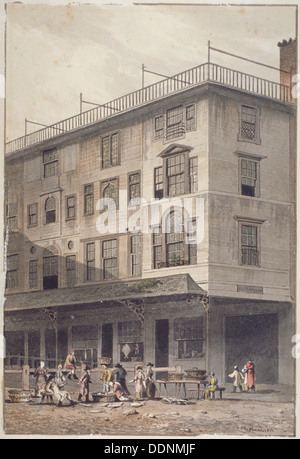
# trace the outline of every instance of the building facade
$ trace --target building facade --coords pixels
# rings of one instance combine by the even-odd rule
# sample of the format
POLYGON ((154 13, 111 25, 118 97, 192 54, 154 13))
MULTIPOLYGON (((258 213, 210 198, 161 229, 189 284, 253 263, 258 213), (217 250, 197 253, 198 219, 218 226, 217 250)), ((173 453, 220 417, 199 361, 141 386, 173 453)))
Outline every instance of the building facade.
MULTIPOLYGON (((257 363, 258 383, 284 383, 292 381, 294 369, 291 347, 295 318, 295 199, 296 105, 286 80, 276 83, 207 63, 6 144, 6 212, 7 272, 5 310, 6 366, 16 366, 28 362, 32 368, 42 359, 51 367, 63 362, 69 350, 74 349, 78 360, 98 367, 100 357, 110 357, 114 366, 118 361, 132 369, 137 362, 154 362, 157 368, 181 365, 183 369, 198 368, 215 371, 224 383, 233 364, 241 365, 251 358, 257 363)), ((289 54, 295 41, 280 43, 280 52, 289 54)))

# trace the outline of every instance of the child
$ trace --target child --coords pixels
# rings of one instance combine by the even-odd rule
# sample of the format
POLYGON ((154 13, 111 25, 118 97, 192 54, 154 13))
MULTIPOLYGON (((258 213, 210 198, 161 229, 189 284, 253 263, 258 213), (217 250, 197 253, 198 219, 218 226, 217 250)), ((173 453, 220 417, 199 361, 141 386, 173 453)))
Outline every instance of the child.
POLYGON ((239 388, 241 393, 242 392, 243 392, 242 382, 244 379, 244 378, 243 374, 239 371, 238 366, 235 366, 234 369, 233 373, 228 375, 230 378, 234 379, 233 384, 233 393, 236 393, 237 388, 239 388))

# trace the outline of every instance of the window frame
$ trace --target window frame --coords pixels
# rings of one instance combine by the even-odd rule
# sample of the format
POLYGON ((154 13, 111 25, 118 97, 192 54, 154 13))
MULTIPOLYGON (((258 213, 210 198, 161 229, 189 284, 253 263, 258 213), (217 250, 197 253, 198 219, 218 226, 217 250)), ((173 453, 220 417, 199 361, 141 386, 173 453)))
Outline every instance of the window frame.
POLYGON ((239 151, 235 151, 234 153, 238 158, 238 192, 240 196, 247 197, 252 199, 256 197, 257 198, 261 197, 261 168, 260 163, 262 160, 267 158, 267 156, 260 155, 239 151), (242 193, 242 160, 252 161, 256 163, 256 173, 257 171, 256 181, 255 192, 254 196, 250 196, 242 193))
MULTIPOLYGON (((106 188, 108 188, 111 184, 115 183, 116 185, 116 202, 115 200, 116 209, 119 209, 119 177, 114 177, 101 181, 100 184, 100 196, 102 200, 104 197, 104 195, 103 195, 106 188)), ((107 208, 107 206, 105 205, 102 211, 105 211, 107 208)))
POLYGON ((43 177, 44 179, 48 179, 52 177, 60 175, 59 174, 59 158, 57 147, 49 149, 43 151, 42 153, 43 171, 43 177), (53 159, 45 160, 45 155, 49 154, 55 152, 55 156, 53 159), (47 166, 51 166, 49 168, 51 170, 51 167, 54 166, 54 172, 49 175, 46 174, 46 171, 48 168, 47 166))
MULTIPOLYGON (((196 247, 196 255, 192 255, 190 250, 189 237, 190 237, 185 228, 184 209, 175 208, 169 211, 161 225, 152 226, 152 269, 156 269, 169 268, 183 266, 193 266, 197 265, 197 251, 198 247, 197 243, 192 245, 196 247), (179 233, 162 232, 163 226, 166 226, 167 219, 171 219, 171 215, 175 212, 181 212, 182 216, 182 223, 183 231, 181 239, 178 241, 171 241, 170 234, 177 234, 179 233), (182 242, 183 246, 183 258, 180 259, 178 263, 170 264, 168 257, 168 248, 173 244, 177 244, 182 242), (160 246, 160 260, 158 260, 157 253, 159 249, 160 246), (156 234, 161 239, 156 239, 156 234), (190 262, 192 258, 194 262, 190 262), (169 237, 169 243, 167 241, 169 237)), ((188 220, 188 225, 195 222, 197 218, 192 218, 188 220)))
POLYGON ((102 280, 105 280, 110 281, 113 279, 118 279, 119 277, 119 243, 118 238, 113 237, 115 238, 102 239, 101 242, 101 256, 102 276, 102 280), (104 256, 104 244, 111 242, 116 242, 116 246, 111 248, 107 248, 107 250, 116 250, 116 256, 108 257, 104 256), (113 261, 111 260, 116 260, 116 266, 111 266, 110 268, 111 270, 115 269, 117 274, 113 275, 112 271, 107 271, 107 266, 105 265, 108 260, 113 261), (107 277, 106 275, 107 272, 109 272, 111 276, 107 277))
POLYGON ((101 169, 107 169, 113 167, 119 166, 121 164, 120 151, 120 133, 119 131, 115 131, 101 136, 100 139, 100 145, 101 153, 100 157, 101 165, 101 169), (109 160, 107 165, 104 164, 104 152, 103 141, 108 138, 108 145, 109 153, 108 151, 109 159, 109 160), (117 141, 117 145, 116 149, 117 153, 117 160, 114 164, 113 162, 113 157, 112 153, 113 153, 112 147, 113 145, 112 141, 113 137, 116 137, 117 141))
POLYGON ((65 210, 66 214, 65 215, 65 219, 66 221, 75 220, 77 212, 76 213, 77 201, 76 194, 72 194, 65 197, 65 210), (70 199, 73 198, 74 200, 74 205, 72 206, 68 206, 68 200, 70 199), (73 216, 69 216, 69 209, 71 209, 74 208, 74 214, 73 216))
POLYGON ((18 212, 18 203, 10 203, 6 204, 6 217, 7 229, 8 233, 12 233, 17 232, 19 231, 18 212))
POLYGON ((38 288, 38 260, 36 259, 31 259, 33 260, 29 260, 28 269, 29 269, 28 274, 29 274, 28 279, 28 281, 29 289, 33 290, 38 288), (34 268, 36 269, 34 270, 31 269, 33 264, 35 264, 34 268), (35 276, 34 277, 31 275, 35 274, 35 276), (34 280, 34 284, 33 282, 34 280))
POLYGON ((142 187, 141 180, 141 171, 139 170, 137 171, 128 173, 128 202, 130 202, 135 199, 140 199, 141 197, 141 185, 142 187), (132 190, 132 186, 135 186, 138 185, 139 193, 139 195, 137 196, 132 197, 131 190, 132 190), (138 181, 136 182, 131 183, 131 177, 138 175, 138 181))
POLYGON ((196 108, 196 102, 183 102, 174 106, 166 108, 163 113, 154 116, 153 121, 153 137, 154 141, 161 140, 165 143, 171 142, 176 139, 184 138, 186 134, 197 129, 196 108), (181 120, 175 123, 170 124, 170 116, 168 119, 168 114, 171 115, 171 112, 179 108, 182 107, 181 120), (168 134, 168 129, 174 128, 174 126, 182 124, 182 128, 178 130, 178 135, 174 134, 168 134), (192 107, 193 117, 189 116, 189 111, 192 107))
POLYGON ((83 186, 83 206, 84 216, 90 216, 94 215, 94 183, 89 183, 84 185, 83 186), (88 205, 87 198, 88 198, 90 197, 91 201, 90 210, 88 210, 88 205), (87 193, 86 191, 88 187, 91 187, 91 192, 87 193))
POLYGON ((85 243, 85 272, 84 281, 87 282, 95 282, 96 280, 96 246, 95 241, 89 241, 85 243), (89 246, 93 246, 93 251, 91 252, 88 250, 89 246), (89 256, 90 253, 93 253, 93 258, 90 259, 89 256))
MULTIPOLYGON (((262 264, 261 255, 261 229, 262 225, 266 220, 262 220, 240 217, 234 217, 238 224, 238 262, 241 267, 248 268, 260 268, 262 264), (243 244, 242 240, 243 232, 243 226, 248 227, 252 227, 256 229, 256 249, 257 263, 255 264, 243 263, 243 244)), ((247 246, 250 247, 252 246, 247 246)))
POLYGON ((129 269, 130 277, 141 277, 142 273, 142 234, 143 233, 139 232, 138 233, 130 234, 129 237, 129 269), (133 246, 133 241, 135 238, 139 238, 139 244, 136 244, 133 246), (133 247, 141 247, 138 253, 134 253, 133 247), (135 257, 139 258, 139 262, 135 264, 135 257), (134 267, 138 267, 136 271, 134 267))
POLYGON ((65 259, 66 261, 65 267, 66 271, 66 286, 68 287, 72 287, 76 285, 77 283, 77 267, 76 258, 77 260, 76 254, 68 254, 65 259), (70 258, 73 258, 74 259, 73 264, 74 262, 74 267, 70 268, 70 264, 68 262, 70 258), (69 282, 70 276, 70 272, 72 272, 73 273, 71 278, 74 280, 71 282, 69 282))
POLYGON ((7 255, 7 260, 6 281, 6 289, 13 290, 13 289, 17 289, 19 286, 19 254, 9 254, 11 255, 7 255), (10 274, 14 274, 11 277, 10 274))
POLYGON ((52 196, 49 196, 45 199, 44 204, 45 219, 44 221, 46 225, 56 223, 57 221, 57 201, 55 197, 55 196, 50 195, 52 196), (53 208, 47 209, 47 202, 52 199, 54 200, 54 204, 53 208), (54 220, 48 221, 49 215, 54 215, 54 220))
POLYGON ((239 106, 239 126, 237 139, 241 142, 253 143, 259 145, 261 144, 260 133, 260 121, 261 111, 259 107, 255 106, 253 106, 247 103, 244 103, 239 106), (255 121, 254 125, 255 127, 255 131, 253 139, 251 138, 247 138, 243 136, 243 122, 248 122, 242 117, 246 118, 246 116, 251 116, 249 115, 243 114, 243 108, 247 108, 252 109, 255 111, 255 121))
POLYGON ((30 228, 37 227, 38 225, 38 203, 36 202, 37 203, 28 204, 27 209, 27 227, 30 228), (34 215, 36 215, 36 222, 34 223, 31 222, 31 217, 34 215), (31 211, 31 207, 34 206, 35 206, 35 213, 32 213, 31 211))

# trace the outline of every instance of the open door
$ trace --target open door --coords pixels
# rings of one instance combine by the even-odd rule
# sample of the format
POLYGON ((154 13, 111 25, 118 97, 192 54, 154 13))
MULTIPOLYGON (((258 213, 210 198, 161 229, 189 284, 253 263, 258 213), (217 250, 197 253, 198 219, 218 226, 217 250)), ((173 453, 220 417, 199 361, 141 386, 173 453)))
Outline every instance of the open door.
MULTIPOLYGON (((157 320, 156 322, 155 339, 156 337, 155 344, 155 367, 169 367, 169 320, 164 319, 162 320, 157 320)), ((167 378, 167 372, 161 372, 156 374, 156 378, 159 379, 163 378, 163 379, 167 378)))

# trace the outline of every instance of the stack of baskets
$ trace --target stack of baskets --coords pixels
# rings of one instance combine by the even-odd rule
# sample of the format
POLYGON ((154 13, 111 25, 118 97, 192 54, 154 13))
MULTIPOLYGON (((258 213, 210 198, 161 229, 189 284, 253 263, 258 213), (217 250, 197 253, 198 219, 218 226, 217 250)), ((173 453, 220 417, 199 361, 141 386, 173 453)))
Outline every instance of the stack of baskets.
POLYGON ((168 380, 171 381, 178 380, 182 380, 184 373, 175 372, 175 373, 168 372, 168 380))

